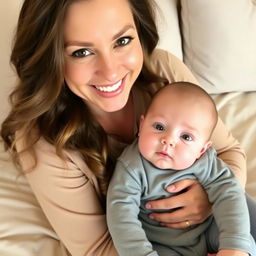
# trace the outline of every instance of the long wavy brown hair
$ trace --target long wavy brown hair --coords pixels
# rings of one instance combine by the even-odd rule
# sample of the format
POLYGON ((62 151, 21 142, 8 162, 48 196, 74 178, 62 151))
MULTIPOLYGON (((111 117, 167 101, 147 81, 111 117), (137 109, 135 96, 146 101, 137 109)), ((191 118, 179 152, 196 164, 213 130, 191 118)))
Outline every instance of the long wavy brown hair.
MULTIPOLYGON (((10 152, 14 162, 19 166, 19 157, 24 152, 28 152, 34 156, 35 166, 37 162, 34 152, 33 147, 40 137, 55 146, 57 154, 64 159, 63 149, 79 151, 89 167, 97 177, 103 194, 105 195, 114 160, 109 155, 108 150, 107 135, 91 113, 84 101, 69 90, 64 81, 64 56, 63 25, 67 9, 75 0, 25 0, 21 9, 11 56, 11 62, 14 66, 19 79, 16 87, 10 95, 11 110, 8 116, 2 124, 1 134, 6 150, 10 152), (17 132, 21 135, 25 146, 22 152, 17 152, 15 146, 17 139, 17 132)), ((145 88, 149 83, 166 82, 163 78, 159 77, 150 70, 148 60, 158 41, 158 35, 154 19, 154 14, 151 0, 129 0, 134 19, 143 49, 144 55, 144 64, 138 79, 145 88)))

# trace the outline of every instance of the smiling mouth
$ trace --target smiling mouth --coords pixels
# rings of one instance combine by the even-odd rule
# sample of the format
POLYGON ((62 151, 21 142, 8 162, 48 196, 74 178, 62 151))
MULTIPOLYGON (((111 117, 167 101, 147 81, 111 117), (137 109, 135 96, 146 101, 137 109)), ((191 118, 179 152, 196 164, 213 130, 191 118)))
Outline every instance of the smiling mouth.
POLYGON ((102 92, 113 92, 117 90, 121 87, 122 83, 122 79, 120 80, 116 83, 112 85, 106 86, 100 86, 94 85, 94 87, 98 90, 102 92))

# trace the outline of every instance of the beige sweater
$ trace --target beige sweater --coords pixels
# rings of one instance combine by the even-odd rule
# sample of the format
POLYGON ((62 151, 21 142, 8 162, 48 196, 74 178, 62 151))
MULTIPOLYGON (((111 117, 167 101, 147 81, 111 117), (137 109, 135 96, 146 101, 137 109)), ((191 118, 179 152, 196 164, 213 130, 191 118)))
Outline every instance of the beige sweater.
MULTIPOLYGON (((54 147, 42 139, 35 146, 38 163, 34 171, 26 174, 28 180, 36 197, 41 205, 42 209, 65 248, 74 256, 112 256, 117 255, 107 228, 106 222, 105 213, 100 204, 99 197, 99 187, 96 178, 86 164, 76 152, 65 151, 69 161, 65 163, 56 155, 54 147)), ((220 158, 230 165, 244 188, 246 177, 246 167, 244 154, 239 144, 225 127, 221 121, 219 121, 212 138, 216 150, 220 158)), ((170 82, 177 81, 187 81, 196 82, 189 70, 185 67, 183 63, 174 56, 163 51, 157 50, 154 54, 152 61, 153 68, 160 74, 168 78, 170 82)), ((135 88, 132 91, 136 114, 135 133, 138 126, 140 115, 143 114, 150 100, 150 96, 135 88)), ((109 140, 116 155, 120 154, 125 145, 116 142, 112 139, 109 140)), ((20 160, 24 168, 30 166, 30 160, 29 156, 25 156, 20 160)), ((153 91, 159 89, 151 87, 153 91)))

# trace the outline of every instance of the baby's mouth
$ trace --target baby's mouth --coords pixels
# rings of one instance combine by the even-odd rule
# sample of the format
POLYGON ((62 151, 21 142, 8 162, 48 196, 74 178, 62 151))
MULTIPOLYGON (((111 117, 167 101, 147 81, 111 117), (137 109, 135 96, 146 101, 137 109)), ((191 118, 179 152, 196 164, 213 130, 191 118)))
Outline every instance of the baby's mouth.
POLYGON ((158 151, 158 155, 159 155, 165 158, 171 158, 171 157, 167 152, 163 151, 159 152, 158 151))

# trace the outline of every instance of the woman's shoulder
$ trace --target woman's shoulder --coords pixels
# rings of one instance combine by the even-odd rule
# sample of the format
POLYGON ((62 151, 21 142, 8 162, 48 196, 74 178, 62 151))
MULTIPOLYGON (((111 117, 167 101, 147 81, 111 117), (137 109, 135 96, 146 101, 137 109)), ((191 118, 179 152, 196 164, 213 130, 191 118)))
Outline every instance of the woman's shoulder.
POLYGON ((196 79, 194 77, 191 72, 181 60, 173 54, 165 50, 159 49, 155 49, 152 54, 150 60, 151 68, 158 74, 168 79, 169 83, 179 81, 187 81, 195 83, 197 83, 196 79))

